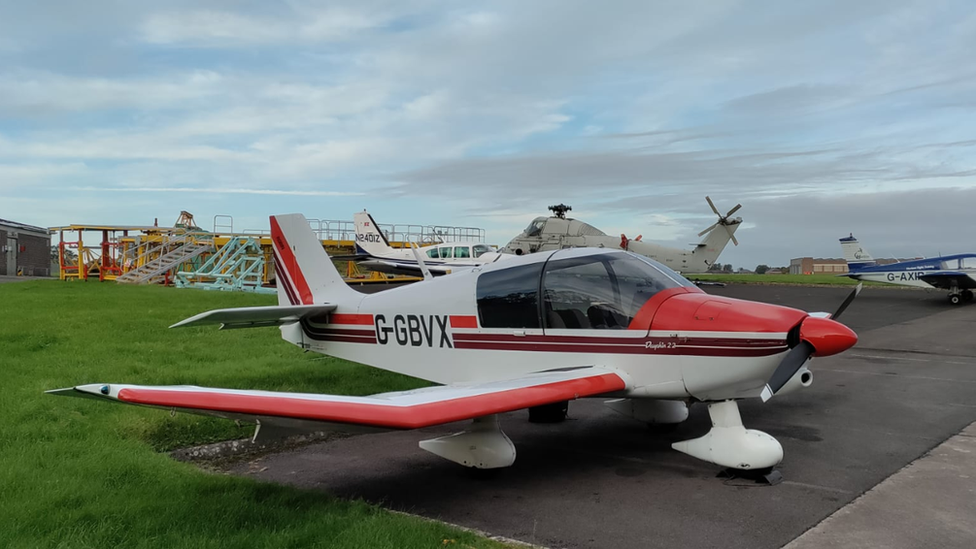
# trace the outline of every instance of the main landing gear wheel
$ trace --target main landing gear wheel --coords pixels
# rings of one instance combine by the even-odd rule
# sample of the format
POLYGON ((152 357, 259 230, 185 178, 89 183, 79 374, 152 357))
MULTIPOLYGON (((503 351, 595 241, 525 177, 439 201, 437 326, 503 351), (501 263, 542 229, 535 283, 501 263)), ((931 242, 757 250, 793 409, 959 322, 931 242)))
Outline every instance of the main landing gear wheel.
POLYGON ((529 408, 529 421, 533 423, 559 423, 566 419, 568 411, 568 400, 529 408))
POLYGON ((962 292, 962 296, 963 300, 968 302, 973 300, 974 296, 973 292, 970 290, 965 290, 962 292))
POLYGON ((959 305, 962 301, 963 298, 961 294, 950 294, 948 297, 950 304, 955 305, 959 305))

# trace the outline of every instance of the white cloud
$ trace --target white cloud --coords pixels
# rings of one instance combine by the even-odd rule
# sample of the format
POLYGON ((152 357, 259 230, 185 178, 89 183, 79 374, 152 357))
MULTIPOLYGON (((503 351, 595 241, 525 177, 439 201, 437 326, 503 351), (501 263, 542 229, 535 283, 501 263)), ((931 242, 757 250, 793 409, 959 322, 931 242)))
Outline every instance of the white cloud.
POLYGON ((224 194, 263 195, 282 196, 308 196, 327 197, 350 196, 361 196, 365 193, 357 192, 322 191, 276 189, 213 188, 209 187, 68 187, 61 190, 86 192, 127 193, 133 192, 138 193, 178 193, 182 194, 193 193, 224 194))

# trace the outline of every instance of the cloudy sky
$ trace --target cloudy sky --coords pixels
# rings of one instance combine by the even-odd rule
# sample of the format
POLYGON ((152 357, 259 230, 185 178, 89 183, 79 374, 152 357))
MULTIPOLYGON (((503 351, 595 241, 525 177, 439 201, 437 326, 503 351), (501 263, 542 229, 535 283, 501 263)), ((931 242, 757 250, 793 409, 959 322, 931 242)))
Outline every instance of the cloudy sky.
POLYGON ((875 256, 908 256, 976 250, 972 234, 976 197, 976 12, 968 1, 725 1, 498 2, 416 1, 49 1, 0 3, 0 217, 43 226, 85 222, 125 224, 171 223, 184 208, 208 228, 215 214, 233 214, 236 229, 266 228, 268 214, 294 212, 321 219, 351 219, 353 211, 368 208, 381 223, 451 224, 486 227, 491 243, 503 244, 550 204, 567 202, 576 216, 612 234, 624 232, 678 247, 697 241, 696 233, 715 221, 703 197, 709 195, 723 211, 741 201, 740 245, 721 258, 738 266, 788 263, 790 256, 839 256, 837 238, 853 232, 875 256))

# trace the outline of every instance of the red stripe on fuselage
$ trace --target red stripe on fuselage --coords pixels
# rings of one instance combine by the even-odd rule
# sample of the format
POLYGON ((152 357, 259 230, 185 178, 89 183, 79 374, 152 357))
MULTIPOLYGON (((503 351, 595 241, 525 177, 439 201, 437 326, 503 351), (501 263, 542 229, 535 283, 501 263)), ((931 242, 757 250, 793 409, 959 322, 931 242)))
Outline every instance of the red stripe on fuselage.
POLYGON ((329 318, 329 323, 332 324, 357 325, 370 326, 374 325, 373 314, 366 314, 332 313, 329 318))
POLYGON ((473 329, 478 329, 478 323, 477 316, 459 315, 450 315, 450 324, 452 328, 473 329))
POLYGON ((275 217, 270 218, 272 240, 276 250, 278 251, 282 264, 294 283, 303 304, 313 304, 313 298, 312 293, 302 273, 296 258, 281 230, 275 217))
POLYGON ((455 339, 454 345, 456 349, 537 352, 564 353, 621 354, 726 357, 758 357, 771 356, 789 350, 786 345, 771 347, 711 347, 679 344, 663 340, 639 340, 630 344, 622 344, 548 343, 505 341, 501 342, 479 341, 460 341, 455 339))
POLYGON ((627 386, 615 373, 479 395, 408 406, 394 406, 379 404, 319 401, 288 397, 245 395, 198 391, 168 391, 128 388, 122 389, 118 395, 119 400, 135 404, 192 409, 211 410, 252 415, 285 417, 403 429, 414 429, 568 400, 622 390, 627 386))

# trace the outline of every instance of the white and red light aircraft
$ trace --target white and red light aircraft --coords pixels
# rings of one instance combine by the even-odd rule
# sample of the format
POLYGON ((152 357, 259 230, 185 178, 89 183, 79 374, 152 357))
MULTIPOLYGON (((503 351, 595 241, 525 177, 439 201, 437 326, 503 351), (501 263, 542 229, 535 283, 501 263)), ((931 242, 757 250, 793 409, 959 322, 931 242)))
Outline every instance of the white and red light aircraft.
POLYGON ((611 398, 610 408, 649 423, 678 423, 687 419, 689 403, 706 402, 713 426, 706 435, 673 444, 674 449, 720 466, 743 470, 771 468, 782 460, 783 448, 772 436, 743 427, 736 400, 770 396, 809 385, 808 358, 839 353, 855 345, 858 336, 835 319, 853 299, 855 291, 833 315, 708 295, 665 266, 627 251, 579 248, 531 254, 367 296, 347 287, 301 214, 271 217, 279 306, 211 310, 178 323, 173 327, 221 324, 221 329, 278 326, 284 339, 301 348, 428 380, 442 385, 418 390, 358 397, 178 386, 90 384, 50 392, 184 411, 252 422, 263 428, 322 430, 323 424, 357 425, 383 429, 413 429, 463 420, 474 420, 464 432, 420 442, 420 448, 468 467, 495 468, 513 465, 517 451, 501 429, 496 414, 525 408, 565 414, 565 401, 585 397, 611 398))

